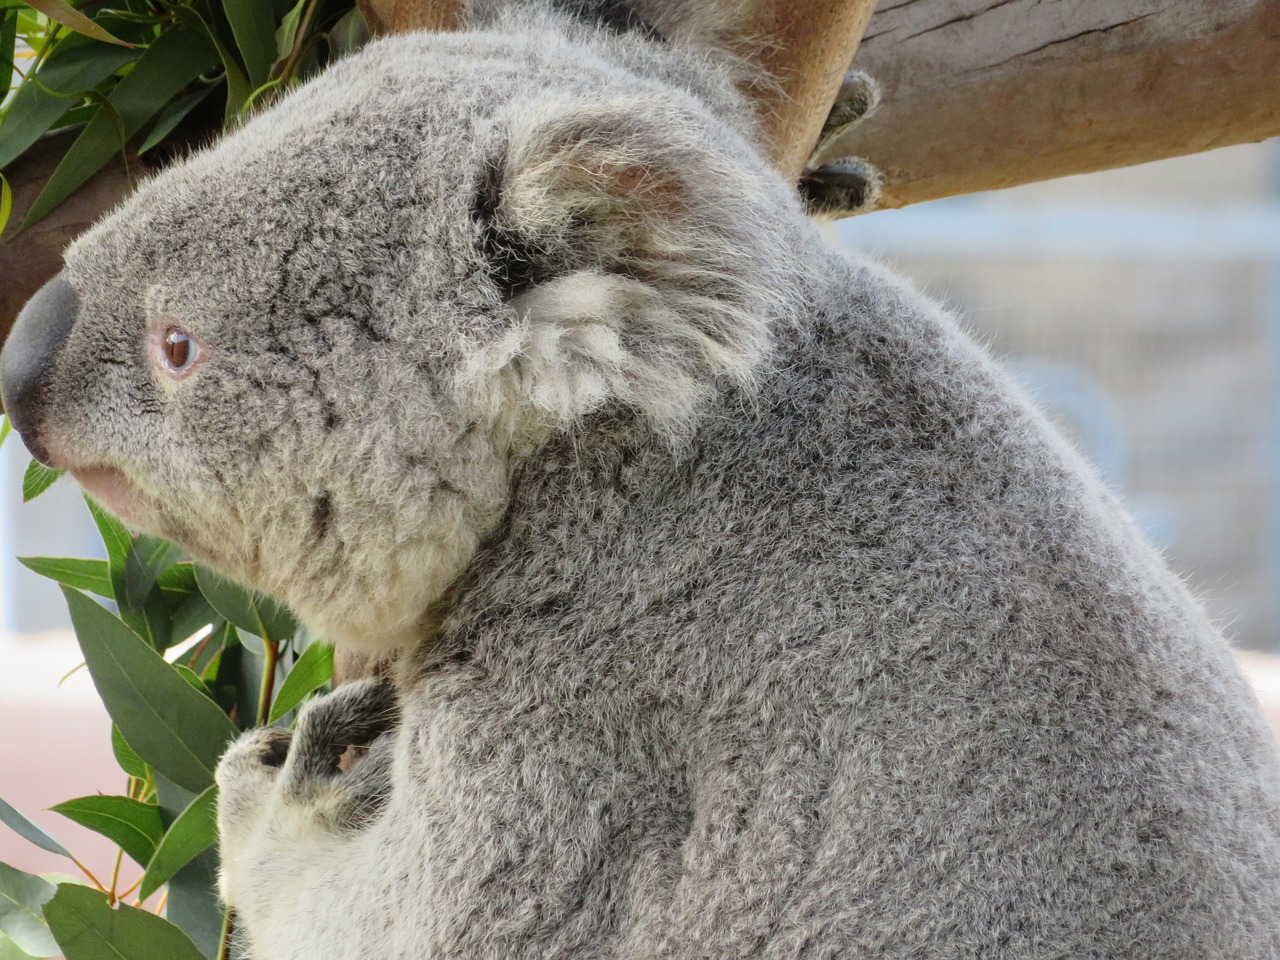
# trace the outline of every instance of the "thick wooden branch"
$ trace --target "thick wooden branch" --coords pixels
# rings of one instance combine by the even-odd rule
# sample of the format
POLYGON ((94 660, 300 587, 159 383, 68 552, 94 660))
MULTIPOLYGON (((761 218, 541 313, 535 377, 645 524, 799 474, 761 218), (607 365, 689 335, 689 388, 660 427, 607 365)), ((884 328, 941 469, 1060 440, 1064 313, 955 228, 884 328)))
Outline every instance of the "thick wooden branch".
POLYGON ((1280 135, 1280 0, 1055 0, 881 0, 853 63, 881 81, 884 94, 880 111, 823 154, 861 156, 878 166, 886 176, 879 206, 896 207, 932 199, 1176 156, 1280 135))

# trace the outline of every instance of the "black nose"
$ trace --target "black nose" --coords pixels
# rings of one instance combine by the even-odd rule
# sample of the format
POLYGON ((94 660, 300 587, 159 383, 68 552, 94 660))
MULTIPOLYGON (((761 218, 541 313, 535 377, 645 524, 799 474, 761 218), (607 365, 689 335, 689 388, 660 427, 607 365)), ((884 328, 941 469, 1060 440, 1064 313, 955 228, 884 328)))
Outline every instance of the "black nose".
POLYGON ((39 439, 53 363, 76 319, 79 297, 60 272, 36 292, 20 313, 0 354, 0 394, 6 415, 36 459, 47 462, 48 456, 39 439))

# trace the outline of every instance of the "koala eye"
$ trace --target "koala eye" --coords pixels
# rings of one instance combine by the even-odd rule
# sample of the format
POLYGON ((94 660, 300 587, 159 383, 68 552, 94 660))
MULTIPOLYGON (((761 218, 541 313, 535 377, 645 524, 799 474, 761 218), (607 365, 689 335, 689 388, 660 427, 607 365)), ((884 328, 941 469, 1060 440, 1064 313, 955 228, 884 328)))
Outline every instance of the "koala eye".
POLYGON ((182 374, 188 371, 197 359, 200 349, 196 340, 177 327, 169 327, 165 333, 161 344, 164 364, 172 374, 182 374))

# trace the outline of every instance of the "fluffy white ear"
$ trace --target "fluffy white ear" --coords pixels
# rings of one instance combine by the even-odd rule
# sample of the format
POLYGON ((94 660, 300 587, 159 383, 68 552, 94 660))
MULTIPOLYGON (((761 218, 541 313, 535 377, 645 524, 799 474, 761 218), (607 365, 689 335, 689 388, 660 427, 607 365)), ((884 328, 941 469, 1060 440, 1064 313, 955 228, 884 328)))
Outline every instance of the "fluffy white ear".
POLYGON ((770 290, 766 224, 751 221, 749 211, 769 205, 744 203, 743 192, 766 189, 758 171, 714 153, 706 143, 706 126, 647 100, 553 106, 520 126, 481 187, 476 213, 491 271, 518 318, 501 339, 478 350, 463 373, 468 395, 494 415, 519 409, 538 426, 563 426, 613 400, 633 407, 664 432, 676 432, 691 421, 700 401, 719 381, 749 381, 767 349, 770 290))

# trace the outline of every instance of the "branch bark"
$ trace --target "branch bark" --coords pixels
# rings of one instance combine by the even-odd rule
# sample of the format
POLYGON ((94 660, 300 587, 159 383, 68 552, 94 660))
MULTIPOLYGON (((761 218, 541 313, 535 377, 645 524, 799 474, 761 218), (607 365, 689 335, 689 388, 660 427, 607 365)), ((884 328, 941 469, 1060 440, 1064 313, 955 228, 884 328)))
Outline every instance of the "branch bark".
POLYGON ((1215 0, 1211 3, 1131 0, 881 0, 853 63, 882 82, 881 110, 823 152, 826 156, 857 155, 878 166, 886 178, 878 206, 896 207, 932 199, 1177 156, 1280 134, 1280 0, 1215 0))

